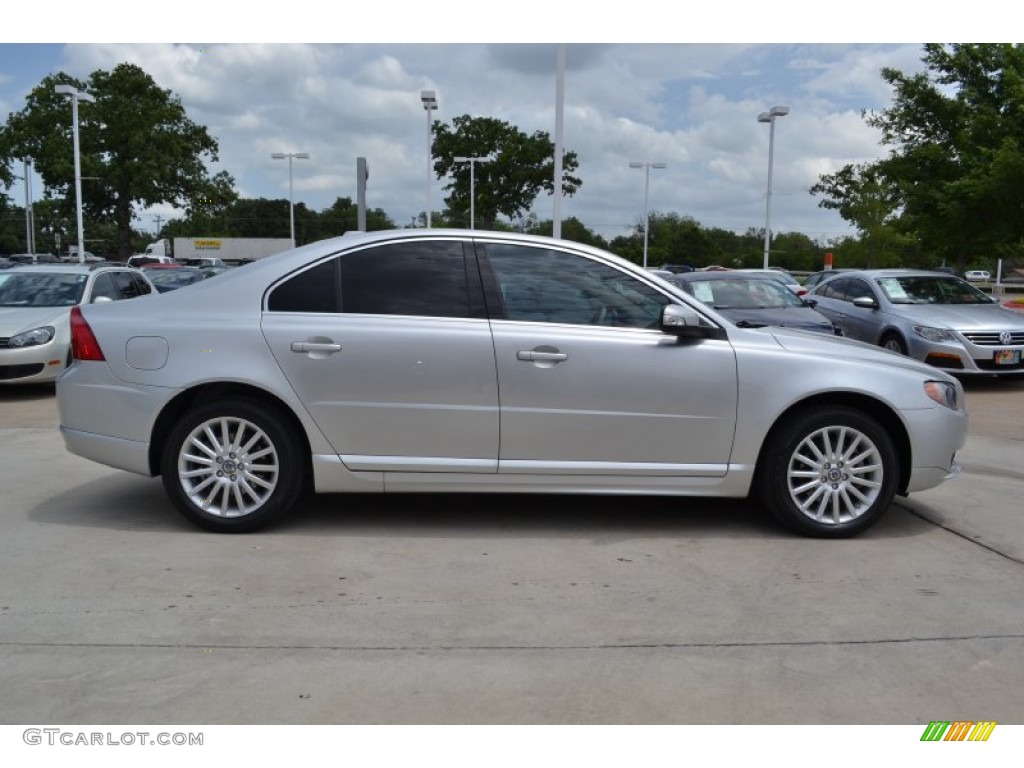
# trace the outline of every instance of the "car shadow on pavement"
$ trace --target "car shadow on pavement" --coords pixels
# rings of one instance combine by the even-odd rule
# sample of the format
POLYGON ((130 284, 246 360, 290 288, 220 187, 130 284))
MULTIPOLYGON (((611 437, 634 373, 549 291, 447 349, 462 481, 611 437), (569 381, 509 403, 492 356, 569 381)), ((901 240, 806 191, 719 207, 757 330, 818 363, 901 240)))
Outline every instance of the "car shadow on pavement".
MULTIPOLYGON (((607 496, 495 494, 324 494, 305 497, 290 514, 265 529, 265 534, 292 535, 402 537, 473 537, 511 534, 521 537, 553 537, 618 539, 659 536, 711 538, 801 538, 779 525, 755 501, 647 496, 607 496)), ((165 496, 162 482, 125 473, 107 476, 64 491, 29 510, 28 519, 38 523, 145 532, 162 531, 205 533, 184 519, 165 496)), ((859 538, 886 538, 921 535, 931 526, 896 503, 881 521, 859 538)))

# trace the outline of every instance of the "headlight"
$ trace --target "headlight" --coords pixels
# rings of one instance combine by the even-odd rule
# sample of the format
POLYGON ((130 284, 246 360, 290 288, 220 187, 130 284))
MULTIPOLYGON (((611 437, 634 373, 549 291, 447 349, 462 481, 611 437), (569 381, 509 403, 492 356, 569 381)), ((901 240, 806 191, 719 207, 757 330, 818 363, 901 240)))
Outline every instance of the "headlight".
POLYGON ((946 329, 915 325, 913 329, 915 333, 930 342, 955 341, 957 336, 951 331, 946 329))
POLYGON ((55 334, 55 329, 50 326, 42 327, 23 332, 11 337, 8 341, 8 347, 20 348, 45 344, 52 340, 55 334))
POLYGON ((954 410, 962 410, 962 405, 959 395, 958 388, 955 384, 941 381, 929 380, 924 382, 924 389, 929 398, 942 405, 954 410))

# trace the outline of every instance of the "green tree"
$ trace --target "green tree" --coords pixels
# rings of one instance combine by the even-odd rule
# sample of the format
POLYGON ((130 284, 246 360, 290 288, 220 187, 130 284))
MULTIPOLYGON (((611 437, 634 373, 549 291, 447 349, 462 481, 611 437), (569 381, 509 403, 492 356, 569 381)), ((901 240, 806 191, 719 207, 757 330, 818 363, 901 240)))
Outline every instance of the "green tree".
MULTIPOLYGON (((603 238, 589 229, 575 217, 570 217, 562 220, 561 233, 561 239, 588 245, 604 249, 608 249, 608 242, 603 238)), ((539 220, 534 214, 523 220, 522 230, 528 234, 547 236, 553 236, 553 219, 539 220)))
POLYGON ((882 78, 893 87, 893 103, 887 110, 864 115, 868 124, 881 130, 883 145, 889 148, 889 156, 865 166, 848 167, 823 178, 813 191, 827 196, 820 205, 836 209, 868 238, 884 234, 889 240, 867 244, 883 260, 892 261, 896 249, 902 259, 931 267, 943 262, 960 267, 981 257, 1018 256, 1024 251, 1024 104, 1024 47, 1017 44, 928 45, 924 46, 923 62, 927 71, 909 75, 891 68, 882 69, 882 78))
POLYGON ((233 181, 227 173, 209 176, 205 163, 217 160, 218 144, 205 128, 190 120, 176 95, 160 87, 138 66, 124 63, 109 71, 97 70, 82 82, 62 72, 47 76, 28 96, 23 110, 9 114, 5 129, 0 135, 0 179, 8 188, 12 182, 10 165, 25 156, 32 157, 49 196, 64 199, 66 207, 74 204, 74 173, 70 99, 55 93, 54 86, 65 83, 94 95, 95 103, 81 103, 79 110, 83 209, 92 228, 112 223, 116 231, 113 247, 121 259, 132 253, 132 224, 135 209, 164 203, 194 211, 224 206, 234 197, 233 181))
MULTIPOLYGON (((441 122, 434 124, 432 147, 434 170, 439 179, 449 175, 452 179, 445 188, 449 193, 445 200, 450 218, 469 226, 470 202, 470 162, 455 162, 455 157, 489 157, 488 161, 475 163, 474 207, 476 225, 484 229, 492 228, 500 214, 514 220, 530 209, 541 191, 554 192, 554 145, 548 133, 540 131, 528 135, 509 123, 493 118, 479 118, 463 115, 453 118, 451 125, 441 122)), ((570 197, 578 190, 582 180, 572 175, 579 165, 576 153, 570 151, 563 154, 562 194, 570 197)))
MULTIPOLYGON (((286 238, 290 236, 289 204, 288 199, 240 198, 224 206, 215 213, 199 208, 183 218, 171 221, 163 229, 163 237, 199 237, 204 236, 262 238, 286 238)), ((319 212, 309 209, 302 201, 294 205, 296 244, 302 245, 342 234, 358 227, 358 209, 351 199, 338 197, 330 207, 319 212)), ((396 228, 394 224, 381 209, 367 209, 367 231, 396 228)))

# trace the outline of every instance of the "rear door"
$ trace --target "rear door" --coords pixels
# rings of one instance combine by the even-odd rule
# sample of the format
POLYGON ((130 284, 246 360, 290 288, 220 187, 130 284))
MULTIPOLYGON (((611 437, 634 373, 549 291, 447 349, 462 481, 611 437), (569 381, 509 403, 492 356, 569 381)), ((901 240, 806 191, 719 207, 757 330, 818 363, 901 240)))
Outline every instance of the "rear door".
POLYGON ((498 452, 498 396, 494 354, 476 263, 467 264, 463 240, 442 238, 375 245, 329 258, 281 281, 269 292, 262 322, 263 332, 280 367, 318 425, 348 468, 356 470, 424 472, 496 472, 498 452))

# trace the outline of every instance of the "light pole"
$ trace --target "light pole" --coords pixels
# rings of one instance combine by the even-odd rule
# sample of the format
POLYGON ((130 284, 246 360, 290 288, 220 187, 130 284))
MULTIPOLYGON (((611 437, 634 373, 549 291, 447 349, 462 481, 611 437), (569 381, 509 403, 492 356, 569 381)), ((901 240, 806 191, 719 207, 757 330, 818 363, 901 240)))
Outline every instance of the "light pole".
POLYGON ((76 204, 78 247, 78 257, 79 263, 84 263, 85 258, 82 204, 80 154, 78 116, 78 102, 94 103, 95 97, 68 84, 59 84, 54 87, 55 94, 70 96, 72 101, 72 117, 76 204))
POLYGON ((636 169, 643 168, 645 172, 644 213, 644 235, 643 258, 643 267, 647 269, 648 263, 648 238, 649 222, 648 209, 650 168, 665 169, 668 164, 660 162, 641 162, 635 161, 630 163, 629 166, 636 169))
POLYGON ((486 156, 455 156, 452 161, 462 163, 468 162, 470 166, 470 230, 475 229, 475 164, 478 162, 487 162, 490 158, 486 156))
POLYGON ((432 170, 432 125, 433 119, 432 112, 438 109, 436 94, 434 90, 421 90, 421 100, 426 113, 427 139, 427 161, 426 184, 426 227, 431 228, 431 192, 432 170))
POLYGON ((31 177, 33 160, 30 158, 24 158, 23 163, 25 190, 26 241, 27 254, 35 254, 34 233, 34 222, 33 199, 31 177))
POLYGON ((771 209, 774 139, 776 118, 787 115, 790 110, 788 106, 772 106, 768 112, 764 112, 758 115, 758 122, 770 123, 769 152, 769 159, 766 204, 766 217, 763 260, 763 268, 767 269, 769 265, 769 258, 771 231, 771 209))
POLYGON ((292 248, 296 248, 294 215, 293 192, 293 159, 309 159, 310 155, 304 152, 299 153, 272 153, 272 159, 288 159, 289 177, 289 202, 290 224, 290 232, 292 248))

